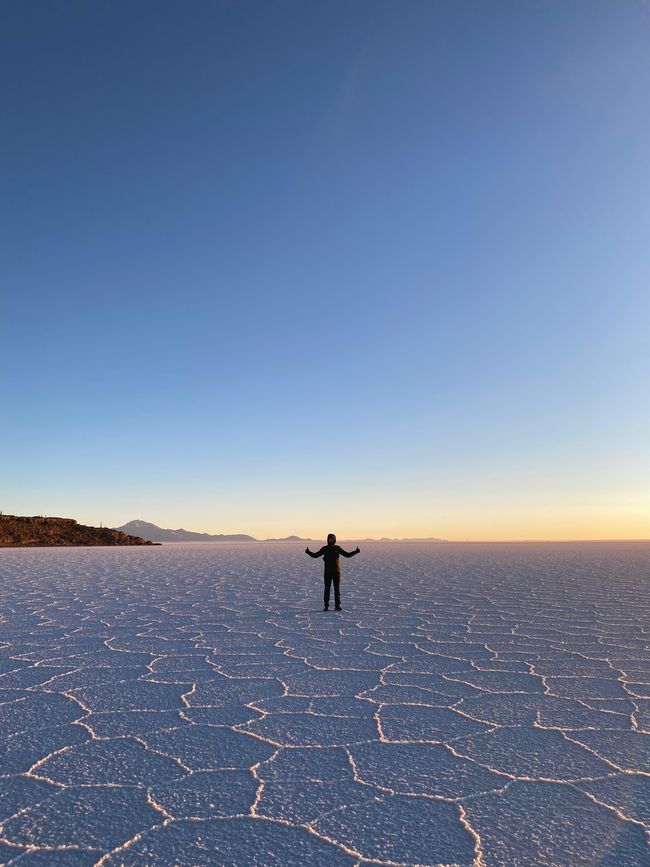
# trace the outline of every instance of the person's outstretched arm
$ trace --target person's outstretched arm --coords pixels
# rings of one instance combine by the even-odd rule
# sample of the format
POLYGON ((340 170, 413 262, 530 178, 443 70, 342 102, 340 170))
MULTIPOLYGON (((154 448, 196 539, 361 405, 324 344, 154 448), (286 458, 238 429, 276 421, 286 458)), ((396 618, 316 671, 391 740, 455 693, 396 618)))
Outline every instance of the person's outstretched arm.
POLYGON ((347 558, 350 558, 354 556, 359 553, 360 553, 360 550, 358 546, 357 546, 356 550, 351 552, 347 552, 343 550, 343 549, 339 547, 340 554, 347 558))
POLYGON ((318 552, 314 552, 310 551, 309 547, 307 547, 304 552, 313 558, 318 558, 323 555, 324 548, 321 548, 318 552))

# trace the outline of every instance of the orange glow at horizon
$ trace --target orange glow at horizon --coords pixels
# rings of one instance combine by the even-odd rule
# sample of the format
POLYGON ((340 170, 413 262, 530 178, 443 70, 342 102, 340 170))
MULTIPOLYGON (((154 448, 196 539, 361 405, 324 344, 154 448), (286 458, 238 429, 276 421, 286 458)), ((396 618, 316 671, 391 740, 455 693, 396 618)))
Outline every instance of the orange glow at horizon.
POLYGON ((358 522, 348 513, 333 521, 309 522, 278 520, 271 523, 240 524, 226 527, 209 525, 186 527, 204 532, 217 533, 247 532, 258 538, 271 538, 295 535, 315 539, 325 539, 328 532, 334 532, 338 539, 395 538, 438 538, 450 541, 482 541, 486 542, 509 541, 633 540, 650 539, 650 521, 647 513, 593 514, 586 512, 581 515, 559 513, 554 516, 502 514, 485 515, 466 513, 456 514, 425 522, 421 520, 403 521, 391 521, 385 517, 372 524, 358 522))

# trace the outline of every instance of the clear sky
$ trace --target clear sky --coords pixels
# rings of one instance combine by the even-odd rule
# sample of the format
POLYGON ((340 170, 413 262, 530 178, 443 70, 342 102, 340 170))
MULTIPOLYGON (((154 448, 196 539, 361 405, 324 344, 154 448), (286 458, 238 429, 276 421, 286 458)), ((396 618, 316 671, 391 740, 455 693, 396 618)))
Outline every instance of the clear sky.
POLYGON ((0 330, 1 345, 0 506, 6 513, 59 515, 116 526, 138 516, 164 526, 255 535, 434 536, 458 539, 650 537, 650 5, 640 0, 431 0, 108 2, 4 2, 0 32, 1 181, 0 330))

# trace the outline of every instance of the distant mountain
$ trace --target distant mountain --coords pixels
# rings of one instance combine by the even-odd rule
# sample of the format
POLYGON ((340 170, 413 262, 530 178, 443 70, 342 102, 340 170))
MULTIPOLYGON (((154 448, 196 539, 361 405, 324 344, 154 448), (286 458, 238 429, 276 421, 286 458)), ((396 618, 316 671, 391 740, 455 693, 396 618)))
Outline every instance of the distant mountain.
MULTIPOLYGON (((151 523, 136 518, 115 530, 141 537, 146 540, 153 542, 246 542, 254 541, 275 542, 301 542, 312 543, 321 541, 312 538, 293 535, 280 538, 270 538, 259 540, 249 534, 213 534, 190 531, 181 528, 177 529, 165 529, 151 523)), ((389 538, 385 537, 380 539, 366 538, 363 542, 443 542, 446 540, 434 537, 418 538, 389 538)))
POLYGON ((398 542, 445 542, 445 539, 434 537, 415 537, 395 538, 383 537, 379 539, 367 539, 362 541, 398 542))
POLYGON ((76 520, 69 518, 34 516, 29 517, 0 514, 0 547, 83 546, 148 545, 155 544, 154 540, 146 540, 137 534, 126 534, 121 531, 104 527, 99 528, 78 524, 76 520))
POLYGON ((279 538, 267 538, 262 541, 269 542, 288 542, 295 541, 308 542, 312 542, 316 540, 310 538, 297 536, 298 535, 288 535, 290 536, 279 538))
POLYGON ((234 542, 257 541, 254 537, 244 534, 212 534, 189 531, 181 528, 177 529, 167 529, 161 528, 154 524, 141 520, 133 520, 116 529, 122 532, 137 535, 151 542, 234 542))

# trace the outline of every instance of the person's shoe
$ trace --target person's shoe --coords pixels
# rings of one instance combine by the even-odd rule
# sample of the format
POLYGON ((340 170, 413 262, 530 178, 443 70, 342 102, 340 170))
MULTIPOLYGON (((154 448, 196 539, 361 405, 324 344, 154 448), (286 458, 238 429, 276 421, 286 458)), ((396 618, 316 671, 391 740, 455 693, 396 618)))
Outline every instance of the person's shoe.
POLYGON ((340 606, 336 606, 335 609, 337 611, 342 611, 342 607, 340 606))
POLYGON ((329 606, 324 606, 323 609, 323 611, 327 611, 329 610, 329 606))

